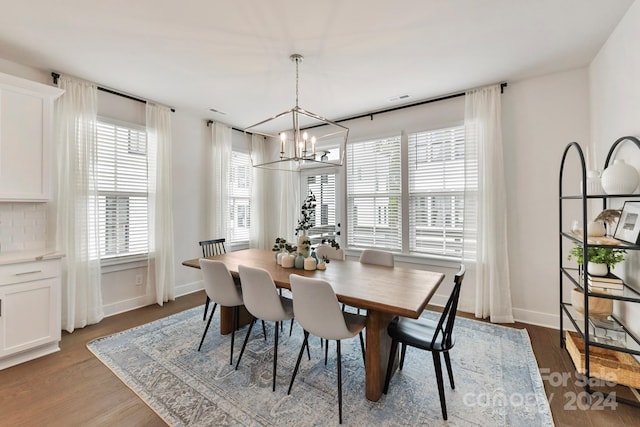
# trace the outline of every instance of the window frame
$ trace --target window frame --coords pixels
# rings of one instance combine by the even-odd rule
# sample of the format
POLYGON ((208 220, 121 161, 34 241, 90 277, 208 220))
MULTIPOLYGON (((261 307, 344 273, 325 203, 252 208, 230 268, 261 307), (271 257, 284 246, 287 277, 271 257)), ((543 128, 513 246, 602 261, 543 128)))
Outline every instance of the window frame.
MULTIPOLYGON (((246 188, 248 195, 245 197, 232 194, 232 185, 229 185, 228 192, 228 204, 229 216, 228 221, 229 229, 226 236, 227 242, 227 247, 235 249, 248 248, 250 243, 251 235, 250 229, 251 225, 251 209, 253 186, 253 179, 251 157, 250 150, 237 146, 237 144, 232 144, 232 154, 237 153, 247 156, 247 173, 243 178, 248 184, 246 188), (239 208, 244 205, 233 203, 237 200, 245 200, 245 198, 248 202, 244 217, 248 222, 246 227, 247 231, 247 239, 239 241, 231 240, 231 224, 233 223, 235 229, 235 222, 238 212, 232 209, 234 206, 239 208)), ((233 170, 233 160, 232 160, 229 171, 230 174, 234 173, 233 170)), ((233 178, 229 175, 229 183, 231 184, 233 178)))
MULTIPOLYGON (((145 195, 147 202, 146 229, 147 251, 142 253, 126 254, 104 257, 103 250, 107 244, 105 240, 104 245, 100 242, 100 253, 98 257, 101 266, 104 267, 117 266, 123 264, 146 262, 149 254, 148 247, 149 236, 148 215, 148 207, 149 193, 147 188, 145 195)), ((144 133, 145 137, 145 144, 148 150, 148 136, 146 126, 139 124, 116 119, 102 115, 98 115, 96 120, 97 128, 100 124, 122 128, 144 133)), ((103 197, 114 197, 126 195, 140 197, 143 193, 139 191, 104 191, 96 187, 96 194, 98 198, 103 197)), ((98 223, 98 231, 101 240, 107 239, 105 234, 104 238, 100 233, 103 228, 106 230, 107 224, 102 225, 100 221, 98 223)), ((146 154, 146 182, 148 182, 149 156, 147 150, 146 154)), ((98 178, 96 175, 96 184, 99 188, 98 182, 98 178)), ((120 270, 116 267, 114 271, 120 270)))
MULTIPOLYGON (((444 267, 457 267, 463 255, 457 256, 419 253, 409 251, 409 244, 410 236, 409 229, 410 215, 409 202, 410 198, 409 187, 409 135, 442 130, 450 128, 461 128, 464 133, 464 123, 461 119, 448 123, 443 123, 432 126, 421 127, 417 126, 410 130, 403 130, 393 134, 383 133, 358 140, 349 142, 348 144, 386 139, 400 135, 401 141, 401 168, 400 172, 401 186, 401 199, 400 203, 402 211, 401 217, 402 227, 402 251, 394 251, 396 260, 400 262, 425 265, 434 265, 444 267)), ((345 206, 344 215, 344 226, 345 253, 350 256, 358 256, 364 247, 349 247, 345 244, 349 241, 348 231, 350 218, 345 206)), ((341 198, 346 202, 349 198, 347 186, 348 174, 348 159, 342 169, 344 176, 343 194, 341 198)))

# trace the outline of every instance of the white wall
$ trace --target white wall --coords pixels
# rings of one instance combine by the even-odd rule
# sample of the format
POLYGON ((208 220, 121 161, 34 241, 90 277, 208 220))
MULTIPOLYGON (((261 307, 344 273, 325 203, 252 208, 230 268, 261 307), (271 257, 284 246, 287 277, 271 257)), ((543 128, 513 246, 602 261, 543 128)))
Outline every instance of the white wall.
POLYGON ((588 79, 586 69, 578 69, 517 82, 510 82, 503 96, 503 127, 505 174, 507 188, 509 261, 514 316, 517 320, 557 328, 559 324, 558 251, 558 186, 560 161, 563 149, 571 141, 589 141, 588 100, 588 79))
MULTIPOLYGON (((618 137, 629 135, 640 137, 640 3, 635 1, 593 61, 589 69, 589 77, 591 96, 591 121, 592 145, 595 149, 597 166, 601 170, 610 146, 618 137)), ((629 252, 623 265, 616 269, 616 273, 625 277, 626 281, 634 284, 640 291, 640 252, 629 252)), ((628 304, 615 302, 614 309, 631 329, 640 334, 640 304, 628 304)), ((632 144, 626 143, 615 157, 623 158, 640 170, 640 152, 632 144)))

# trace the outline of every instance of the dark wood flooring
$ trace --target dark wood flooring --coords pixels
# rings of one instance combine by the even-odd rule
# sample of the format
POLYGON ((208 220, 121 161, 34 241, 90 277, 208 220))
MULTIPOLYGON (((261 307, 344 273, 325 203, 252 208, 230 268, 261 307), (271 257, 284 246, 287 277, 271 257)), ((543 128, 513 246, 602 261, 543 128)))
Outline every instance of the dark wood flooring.
MULTIPOLYGON (((154 305, 107 318, 98 324, 77 330, 73 334, 63 333, 60 352, 0 371, 0 426, 162 426, 166 425, 151 409, 90 353, 86 346, 88 341, 158 319, 201 304, 205 299, 203 291, 182 297, 161 307, 154 305)), ((543 370, 547 395, 556 426, 640 426, 640 408, 619 403, 615 409, 593 399, 591 407, 585 403, 583 390, 577 382, 570 357, 559 345, 559 335, 556 330, 517 323, 514 327, 527 329, 539 367, 543 370)))

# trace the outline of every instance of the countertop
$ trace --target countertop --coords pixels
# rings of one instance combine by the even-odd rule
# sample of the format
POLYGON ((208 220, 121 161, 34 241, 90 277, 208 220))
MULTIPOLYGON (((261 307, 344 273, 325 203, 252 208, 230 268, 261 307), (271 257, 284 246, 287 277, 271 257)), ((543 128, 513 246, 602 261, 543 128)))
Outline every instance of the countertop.
POLYGON ((64 254, 54 249, 34 249, 36 250, 22 251, 17 251, 0 253, 0 265, 12 264, 25 262, 45 260, 62 258, 64 254))

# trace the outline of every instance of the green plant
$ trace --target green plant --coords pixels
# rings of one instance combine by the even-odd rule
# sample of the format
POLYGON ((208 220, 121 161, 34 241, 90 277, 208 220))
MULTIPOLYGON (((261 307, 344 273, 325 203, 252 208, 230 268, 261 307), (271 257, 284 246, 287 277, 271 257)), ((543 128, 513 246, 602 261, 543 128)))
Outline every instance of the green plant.
MULTIPOLYGON (((624 249, 600 247, 588 247, 587 252, 588 262, 605 264, 610 268, 616 264, 624 260, 626 252, 624 249)), ((568 261, 575 257, 578 264, 582 265, 584 261, 583 258, 583 247, 580 245, 575 245, 570 251, 568 255, 568 261)))
POLYGON ((278 237, 279 238, 276 238, 272 251, 277 252, 282 251, 282 249, 286 249, 286 245, 287 245, 286 239, 278 237))
POLYGON ((321 243, 324 244, 330 245, 331 247, 336 249, 340 249, 340 246, 338 242, 334 239, 322 239, 321 243))
POLYGON ((314 194, 309 190, 309 194, 306 198, 301 208, 301 215, 298 221, 298 225, 295 231, 296 237, 300 231, 305 232, 314 226, 315 220, 315 215, 316 199, 314 194))

